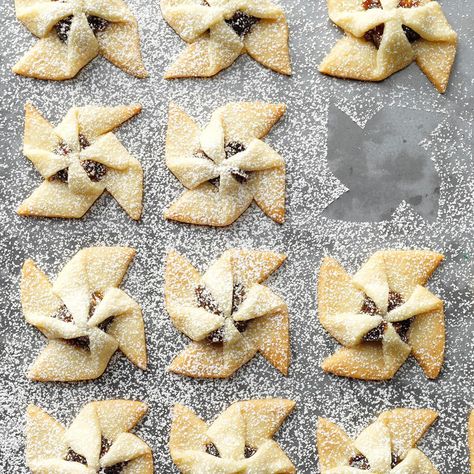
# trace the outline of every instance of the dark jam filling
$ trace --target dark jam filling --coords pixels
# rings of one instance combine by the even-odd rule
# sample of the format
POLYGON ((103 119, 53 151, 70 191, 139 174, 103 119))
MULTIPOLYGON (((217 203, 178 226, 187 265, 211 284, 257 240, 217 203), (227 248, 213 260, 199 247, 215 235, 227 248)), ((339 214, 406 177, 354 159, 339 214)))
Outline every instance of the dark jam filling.
POLYGON ((107 173, 107 167, 101 163, 91 160, 85 160, 80 163, 88 176, 89 179, 94 182, 98 182, 102 180, 107 173))
MULTIPOLYGON (((57 35, 62 42, 65 43, 67 42, 72 23, 73 16, 71 15, 59 21, 54 27, 57 35)), ((105 31, 109 24, 108 20, 92 15, 88 15, 87 19, 89 26, 95 35, 96 34, 105 31)))
MULTIPOLYGON (((382 340, 388 325, 384 320, 380 325, 368 332, 363 338, 364 341, 369 342, 377 342, 382 340)), ((394 328, 404 342, 407 342, 407 334, 411 324, 412 319, 393 323, 392 324, 394 328)), ((396 292, 390 291, 389 294, 387 311, 388 309, 388 313, 404 303, 403 296, 396 292)), ((379 314, 378 308, 372 298, 366 297, 361 308, 361 312, 371 315, 379 314)))
POLYGON ((68 323, 74 322, 73 321, 73 317, 72 315, 66 306, 66 305, 63 304, 52 316, 52 317, 68 323))
POLYGON ((122 462, 108 467, 102 468, 99 470, 99 474, 122 474, 122 473, 124 469, 127 464, 127 462, 122 462))
MULTIPOLYGON (((80 163, 86 172, 90 180, 94 182, 100 182, 107 173, 107 167, 104 165, 95 161, 89 160, 85 160, 80 163)), ((60 170, 57 173, 50 177, 50 180, 54 181, 56 180, 64 183, 68 183, 68 168, 60 170)), ((62 141, 53 152, 61 156, 66 156, 72 152, 71 148, 62 141)), ((82 133, 78 135, 80 148, 82 150, 90 146, 90 142, 88 140, 82 133)))
POLYGON ((56 31, 56 33, 60 40, 64 43, 67 41, 72 22, 73 16, 69 16, 59 21, 54 27, 56 31))
POLYGON ((89 15, 88 14, 87 19, 89 26, 95 35, 96 34, 105 31, 109 24, 110 23, 106 20, 97 16, 89 15))
POLYGON ((244 454, 245 458, 249 458, 253 456, 257 451, 257 449, 250 446, 246 445, 244 450, 244 454))
MULTIPOLYGON (((213 456, 217 457, 221 457, 217 447, 212 443, 210 443, 206 445, 206 453, 213 456)), ((248 459, 249 458, 253 456, 257 451, 257 449, 247 445, 245 445, 244 452, 244 457, 248 459)))
MULTIPOLYGON (((384 30, 384 24, 380 24, 365 33, 364 37, 367 41, 371 41, 377 49, 379 48, 383 38, 384 30)), ((402 25, 402 28, 408 41, 412 43, 420 39, 421 37, 420 35, 406 25, 402 25)), ((381 0, 363 0, 362 5, 365 10, 376 8, 382 8, 381 0)), ((399 8, 410 8, 419 6, 419 0, 399 0, 399 8)))
POLYGON ((238 36, 242 37, 249 33, 251 29, 259 20, 258 18, 249 15, 244 12, 240 11, 236 11, 234 15, 229 20, 225 20, 227 24, 231 27, 238 36))
MULTIPOLYGON (((201 285, 195 288, 195 292, 198 306, 206 310, 207 311, 217 315, 222 315, 222 312, 219 308, 217 303, 209 291, 205 287, 201 285)), ((236 312, 245 298, 246 293, 245 288, 242 284, 238 283, 233 286, 232 314, 236 312)), ((208 341, 212 343, 223 343, 225 339, 225 327, 223 326, 210 334, 207 338, 208 341)), ((242 333, 248 328, 248 321, 232 321, 237 330, 242 333)))
POLYGON ((85 457, 77 453, 74 450, 70 449, 69 450, 65 458, 66 461, 72 462, 76 462, 87 466, 87 462, 85 457))
POLYGON ((370 466, 369 462, 367 458, 361 454, 360 454, 350 458, 349 462, 349 466, 357 469, 364 470, 370 470, 370 466))
POLYGON ((213 443, 210 443, 206 445, 206 453, 213 456, 218 457, 220 457, 220 454, 217 448, 213 443))
POLYGON ((398 465, 401 461, 401 458, 397 455, 394 453, 392 453, 391 458, 391 468, 393 468, 398 465))
MULTIPOLYGON (((127 463, 128 462, 124 462, 100 469, 99 474, 122 474, 123 470, 127 463)), ((102 435, 101 441, 101 445, 100 458, 101 458, 111 449, 112 443, 104 437, 102 435)))
MULTIPOLYGON (((224 149, 227 160, 228 159, 237 154, 245 151, 246 147, 242 143, 233 141, 235 142, 230 142, 226 144, 224 149)), ((231 175, 241 184, 245 182, 249 179, 249 173, 241 169, 235 168, 230 171, 231 175)))

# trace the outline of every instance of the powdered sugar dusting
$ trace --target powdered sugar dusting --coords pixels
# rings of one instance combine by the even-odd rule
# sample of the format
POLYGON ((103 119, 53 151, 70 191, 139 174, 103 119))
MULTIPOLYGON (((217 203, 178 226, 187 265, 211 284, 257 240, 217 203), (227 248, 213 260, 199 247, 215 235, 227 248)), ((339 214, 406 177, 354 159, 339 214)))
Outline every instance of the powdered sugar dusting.
MULTIPOLYGON (((154 448, 156 472, 175 472, 166 446, 169 435, 171 406, 177 401, 193 408, 203 419, 211 420, 235 400, 271 396, 297 400, 296 408, 276 437, 301 473, 318 472, 314 438, 317 416, 323 416, 339 423, 354 437, 383 410, 399 406, 434 408, 441 415, 419 446, 443 473, 467 472, 466 428, 468 412, 472 405, 472 317, 473 231, 472 108, 473 100, 471 3, 466 0, 442 3, 445 14, 459 34, 459 54, 447 93, 442 97, 414 64, 379 84, 352 82, 321 76, 316 67, 341 33, 330 23, 324 2, 280 1, 288 17, 294 75, 290 78, 272 72, 244 55, 214 79, 164 81, 161 75, 183 48, 183 42, 161 17, 158 2, 128 1, 131 9, 138 19, 148 80, 135 79, 99 57, 84 68, 74 80, 60 83, 37 81, 16 76, 9 70, 35 40, 14 17, 13 1, 4 7, 2 62, 0 81, 3 93, 1 120, 2 225, 3 237, 0 242, 3 317, 0 321, 0 408, 0 467, 7 472, 27 472, 24 462, 24 416, 27 403, 36 403, 67 425, 83 405, 92 399, 131 398, 148 402, 150 411, 136 432, 154 448), (389 383, 372 383, 341 379, 323 373, 318 365, 338 346, 317 322, 316 301, 317 273, 323 254, 333 255, 352 274, 376 249, 389 248, 427 248, 444 254, 446 258, 427 286, 445 302, 447 327, 446 361, 439 380, 429 382, 411 358, 389 383), (229 380, 206 381, 192 380, 166 372, 166 367, 188 341, 173 328, 163 304, 163 273, 166 253, 174 247, 201 269, 231 247, 264 248, 289 255, 286 263, 265 283, 287 301, 290 312, 292 360, 288 379, 257 355, 229 380), (37 331, 24 322, 19 302, 19 274, 24 259, 32 257, 47 274, 53 277, 80 248, 94 245, 129 245, 138 251, 122 288, 143 306, 150 362, 148 372, 140 371, 117 352, 104 375, 97 381, 76 384, 32 383, 24 374, 44 343, 37 331), (279 226, 253 205, 231 227, 220 229, 197 227, 163 220, 162 213, 183 189, 164 164, 164 141, 169 101, 174 101, 201 123, 207 123, 213 110, 226 103, 239 100, 285 103, 289 110, 264 141, 284 157, 287 167, 287 222, 279 226), (142 163, 146 175, 143 220, 135 224, 110 197, 101 198, 82 220, 66 220, 19 218, 14 210, 42 179, 22 154, 23 105, 28 99, 54 123, 59 121, 71 106, 93 103, 103 105, 142 103, 143 112, 115 132, 128 151, 142 163), (405 200, 382 222, 367 222, 365 209, 355 209, 352 223, 320 216, 322 211, 346 190, 328 168, 328 112, 333 104, 362 126, 382 108, 397 107, 440 113, 440 123, 424 141, 441 180, 438 218, 429 223, 405 200)), ((342 141, 346 130, 339 130, 342 141)))

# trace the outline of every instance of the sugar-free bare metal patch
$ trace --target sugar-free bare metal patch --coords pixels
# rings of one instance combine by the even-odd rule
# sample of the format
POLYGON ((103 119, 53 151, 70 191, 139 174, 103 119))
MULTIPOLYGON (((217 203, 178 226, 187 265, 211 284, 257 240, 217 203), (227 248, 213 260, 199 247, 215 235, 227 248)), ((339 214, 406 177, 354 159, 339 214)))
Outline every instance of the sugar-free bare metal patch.
POLYGON ((166 72, 164 78, 197 77, 211 77, 233 64, 239 56, 246 53, 263 65, 282 74, 291 74, 291 68, 288 43, 289 32, 285 14, 281 7, 268 0, 175 0, 161 0, 161 9, 164 19, 188 45, 166 72))
POLYGON ((438 2, 429 0, 327 0, 329 16, 334 23, 345 31, 345 36, 339 40, 320 65, 321 72, 332 76, 370 81, 381 81, 415 61, 441 94, 446 91, 456 52, 457 36, 447 21, 438 2))
POLYGON ((25 124, 23 152, 32 163, 44 179, 40 186, 22 203, 18 210, 19 215, 70 218, 81 218, 106 190, 113 196, 132 219, 139 220, 142 210, 143 182, 143 171, 140 163, 131 155, 111 131, 142 111, 140 105, 108 107, 88 106, 71 108, 59 125, 54 128, 37 110, 33 105, 27 103, 25 107, 25 124))
POLYGON ((134 249, 123 247, 96 247, 80 250, 65 266, 52 284, 32 260, 28 260, 23 264, 21 283, 21 301, 24 315, 27 322, 39 329, 48 340, 48 344, 41 352, 32 365, 28 375, 31 379, 39 381, 75 381, 99 378, 105 370, 112 356, 119 349, 134 364, 143 369, 147 367, 147 359, 143 317, 140 306, 119 287, 135 254, 134 249))
POLYGON ((38 40, 13 68, 14 73, 39 79, 62 80, 73 78, 86 65, 99 54, 129 74, 142 78, 148 76, 142 61, 138 27, 136 19, 126 4, 121 0, 111 2, 90 0, 15 0, 16 16, 38 40))
POLYGON ((193 340, 173 361, 170 367, 172 372, 192 377, 213 378, 227 378, 259 352, 276 368, 286 376, 290 360, 288 308, 284 300, 262 283, 284 262, 286 256, 267 251, 231 249, 227 251, 201 275, 188 260, 174 250, 168 255, 165 279, 165 290, 166 308, 176 328, 193 340))
POLYGON ((153 458, 151 448, 140 438, 130 432, 139 422, 147 412, 147 406, 142 402, 126 400, 105 400, 88 403, 81 409, 68 428, 64 426, 42 409, 35 405, 29 405, 27 411, 26 438, 26 462, 33 474, 48 473, 86 473, 90 474, 97 473, 111 474, 118 473, 153 474, 153 458))
POLYGON ((278 223, 283 223, 285 216, 285 192, 286 184, 285 161, 280 155, 262 140, 286 111, 284 104, 272 104, 260 102, 234 102, 219 108, 214 112, 208 125, 203 129, 185 112, 174 104, 170 104, 166 142, 166 163, 169 169, 188 190, 172 203, 163 215, 167 219, 200 225, 217 226, 226 226, 231 224, 255 201, 265 214, 278 223))
POLYGON ((415 357, 429 378, 437 378, 444 360, 445 333, 443 301, 424 287, 427 281, 443 259, 442 255, 430 251, 412 250, 388 250, 375 252, 352 278, 337 261, 329 257, 324 259, 320 270, 318 288, 318 303, 319 319, 323 327, 344 347, 323 361, 322 367, 325 371, 341 376, 369 380, 386 380, 392 378, 411 353, 415 357))
POLYGON ((420 473, 427 474, 440 474, 429 458, 421 450, 417 448, 417 444, 437 418, 437 413, 429 409, 420 409, 399 408, 383 412, 376 420, 361 432, 355 440, 351 439, 338 425, 324 418, 319 418, 317 433, 317 444, 321 474, 348 474, 358 472, 369 472, 391 474, 420 473))
POLYGON ((252 473, 281 474, 294 474, 296 470, 294 465, 279 445, 272 438, 294 408, 295 402, 290 400, 269 398, 236 402, 219 415, 213 423, 209 425, 199 418, 191 409, 179 404, 175 405, 169 445, 171 455, 175 464, 182 473, 225 473, 229 474, 252 473))

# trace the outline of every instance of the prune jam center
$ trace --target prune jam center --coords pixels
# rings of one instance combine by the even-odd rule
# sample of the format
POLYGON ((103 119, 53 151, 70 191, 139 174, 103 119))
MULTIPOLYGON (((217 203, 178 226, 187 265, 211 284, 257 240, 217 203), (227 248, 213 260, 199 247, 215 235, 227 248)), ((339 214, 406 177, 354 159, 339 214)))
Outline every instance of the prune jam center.
POLYGON ((107 167, 101 163, 91 160, 85 160, 80 162, 89 179, 94 182, 98 182, 102 180, 107 173, 107 167))
POLYGON ((217 448, 213 443, 210 443, 206 445, 206 453, 216 457, 220 457, 220 454, 217 448))
MULTIPOLYGON (((217 303, 209 291, 205 287, 201 285, 195 288, 195 292, 198 306, 208 311, 217 315, 222 315, 222 312, 219 308, 217 303)), ((236 283, 233 288, 232 310, 232 314, 236 312, 245 298, 246 293, 245 288, 241 283, 236 283)), ((223 343, 225 339, 225 332, 224 325, 210 334, 207 338, 210 343, 223 343)), ((237 330, 242 333, 248 328, 248 321, 232 321, 237 330)))
POLYGON ((91 15, 87 15, 87 19, 89 26, 95 35, 96 34, 105 31, 109 24, 110 23, 106 20, 100 17, 91 15))
POLYGON ((391 458, 391 468, 393 468, 398 465, 401 461, 401 458, 397 455, 394 453, 392 453, 391 458))
POLYGON ((69 323, 73 322, 73 317, 66 305, 63 304, 63 305, 51 316, 57 319, 59 319, 65 322, 69 323))
MULTIPOLYGON (((374 342, 381 341, 387 328, 387 324, 384 320, 380 325, 368 332, 363 338, 364 341, 369 342, 374 342)), ((412 319, 409 320, 392 323, 393 327, 404 341, 407 342, 407 335, 412 319)), ((390 290, 388 298, 388 313, 404 303, 403 297, 398 293, 390 290)), ((361 308, 361 312, 372 315, 380 314, 374 300, 366 296, 361 308)))
POLYGON ((85 465, 87 465, 87 461, 86 461, 85 457, 77 453, 74 450, 70 449, 69 450, 65 458, 65 460, 71 462, 76 462, 85 465))
MULTIPOLYGON (((54 27, 57 35, 62 42, 65 43, 67 42, 73 19, 73 14, 59 21, 54 27)), ((109 24, 108 21, 100 17, 92 15, 88 15, 87 18, 88 24, 94 34, 96 34, 105 31, 109 24)))
MULTIPOLYGON (((230 158, 238 153, 245 151, 246 147, 242 143, 233 141, 226 144, 224 149, 225 151, 226 159, 230 158)), ((231 175, 241 184, 245 182, 249 179, 249 173, 245 171, 238 168, 235 168, 230 170, 231 175)))
POLYGON ((117 464, 103 468, 99 469, 99 474, 122 474, 122 473, 124 469, 127 464, 127 462, 122 462, 117 464))
POLYGON ((242 37, 249 33, 251 29, 259 20, 258 18, 249 15, 244 12, 240 11, 236 11, 234 15, 229 20, 225 20, 228 25, 233 29, 236 34, 242 37))
POLYGON ((360 454, 350 458, 349 462, 349 466, 357 469, 364 470, 370 470, 370 466, 369 462, 367 458, 361 454, 360 454))
POLYGON ((245 458, 249 458, 253 456, 257 451, 257 449, 247 445, 245 445, 244 454, 245 458))
MULTIPOLYGON (((384 24, 380 24, 365 33, 364 37, 367 41, 371 41, 375 46, 378 50, 382 41, 383 36, 384 32, 384 24)), ((402 25, 402 28, 408 41, 412 43, 420 39, 421 37, 420 35, 406 25, 402 25)), ((381 0, 363 0, 362 5, 365 10, 376 8, 382 8, 381 0)), ((419 0, 400 0, 398 6, 402 8, 410 8, 419 6, 419 0)))
POLYGON ((219 309, 218 304, 211 294, 209 290, 208 290, 203 286, 201 285, 195 288, 195 293, 198 305, 200 307, 207 311, 220 316, 223 312, 219 309))
POLYGON ((64 43, 67 41, 72 22, 73 16, 69 16, 59 21, 54 27, 56 31, 56 33, 59 39, 64 43))

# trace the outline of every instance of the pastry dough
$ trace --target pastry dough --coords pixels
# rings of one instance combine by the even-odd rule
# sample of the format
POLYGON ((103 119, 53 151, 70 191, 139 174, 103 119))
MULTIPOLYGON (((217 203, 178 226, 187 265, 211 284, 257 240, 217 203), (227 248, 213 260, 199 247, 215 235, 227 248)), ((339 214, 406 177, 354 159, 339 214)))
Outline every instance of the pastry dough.
POLYGON ((161 0, 161 8, 164 19, 188 45, 165 74, 165 78, 198 77, 211 77, 233 64, 240 55, 246 53, 263 65, 282 74, 291 75, 291 69, 288 42, 288 26, 284 11, 269 0, 161 0))
POLYGON ((137 21, 125 3, 121 0, 100 1, 96 0, 15 0, 16 16, 32 34, 39 39, 34 45, 19 61, 13 68, 14 73, 39 79, 62 80, 73 78, 86 65, 97 56, 101 55, 126 72, 140 78, 148 76, 142 61, 137 21))
POLYGON ((329 16, 334 23, 345 31, 345 36, 339 40, 320 66, 321 73, 338 77, 370 81, 381 81, 415 61, 441 94, 445 92, 456 53, 457 36, 447 21, 438 2, 429 0, 327 0, 329 16))
POLYGON ((119 287, 135 254, 134 249, 123 247, 97 247, 80 250, 62 270, 53 285, 32 260, 25 261, 22 271, 21 288, 21 299, 23 311, 26 321, 40 330, 48 338, 48 344, 39 355, 31 367, 28 375, 31 379, 39 381, 74 381, 94 379, 102 375, 116 350, 120 349, 129 360, 142 369, 146 369, 147 360, 143 318, 140 306, 119 287))
POLYGON ((87 474, 102 473, 153 474, 153 460, 151 448, 141 439, 130 432, 147 412, 147 406, 141 402, 125 400, 106 400, 91 402, 84 406, 67 429, 39 407, 32 405, 27 408, 26 443, 26 458, 28 466, 34 474, 87 474))
POLYGON ((286 376, 290 360, 288 310, 285 301, 261 283, 280 267, 286 257, 269 251, 231 249, 227 251, 202 275, 193 267, 191 263, 174 250, 168 255, 165 278, 165 293, 166 307, 174 326, 193 341, 172 361, 170 371, 191 377, 212 378, 227 378, 259 352, 276 368, 286 376))
POLYGON ((220 473, 224 474, 292 474, 296 472, 295 467, 282 449, 272 438, 295 406, 295 401, 280 399, 257 399, 234 403, 216 418, 209 426, 190 409, 179 404, 175 405, 169 445, 172 458, 180 472, 188 474, 220 473))
POLYGON ((174 104, 170 105, 166 143, 166 163, 169 169, 187 189, 164 213, 166 219, 201 225, 218 226, 227 226, 234 222, 251 204, 254 199, 264 213, 280 224, 285 220, 285 163, 282 157, 262 140, 285 112, 286 108, 283 104, 270 104, 259 102, 238 102, 228 104, 216 110, 212 115, 210 123, 202 130, 189 115, 174 104))
POLYGON ((33 164, 45 180, 19 207, 18 214, 26 216, 35 216, 73 218, 81 218, 105 190, 113 196, 132 219, 139 220, 142 210, 143 182, 143 171, 140 163, 132 157, 111 131, 142 111, 140 105, 108 107, 87 106, 71 108, 60 124, 54 128, 37 110, 33 105, 27 103, 25 107, 25 125, 23 153, 33 164))
POLYGON ((434 252, 413 250, 389 250, 376 252, 353 277, 349 276, 336 260, 325 257, 320 270, 318 293, 320 322, 329 333, 344 346, 322 363, 323 370, 342 376, 370 380, 386 380, 392 378, 411 353, 421 365, 427 377, 436 379, 443 364, 445 337, 443 302, 423 286, 444 257, 434 252))
POLYGON ((381 413, 377 420, 362 431, 354 441, 337 425, 321 417, 318 422, 317 439, 317 447, 322 474, 344 474, 370 472, 381 474, 440 474, 424 453, 416 447, 419 441, 437 418, 437 412, 427 409, 417 409, 399 408, 381 413))

